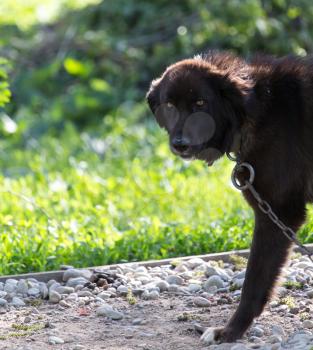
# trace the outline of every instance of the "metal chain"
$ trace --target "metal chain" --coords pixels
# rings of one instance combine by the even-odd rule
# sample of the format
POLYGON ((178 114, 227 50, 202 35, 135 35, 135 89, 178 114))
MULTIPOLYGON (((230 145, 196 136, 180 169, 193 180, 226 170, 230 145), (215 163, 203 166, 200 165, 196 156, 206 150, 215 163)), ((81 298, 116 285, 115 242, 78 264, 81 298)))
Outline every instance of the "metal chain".
POLYGON ((289 240, 297 245, 309 258, 313 263, 313 251, 312 253, 298 240, 296 236, 296 232, 291 228, 284 224, 278 217, 272 209, 271 205, 267 201, 263 199, 253 186, 253 182, 255 177, 255 173, 254 169, 252 165, 246 162, 241 162, 239 158, 236 158, 227 153, 227 157, 231 160, 237 162, 232 172, 231 178, 234 186, 238 189, 242 191, 249 190, 252 195, 257 202, 259 208, 264 214, 268 216, 271 221, 276 225, 289 240), (243 184, 240 183, 237 174, 245 169, 249 171, 249 179, 246 179, 243 184))

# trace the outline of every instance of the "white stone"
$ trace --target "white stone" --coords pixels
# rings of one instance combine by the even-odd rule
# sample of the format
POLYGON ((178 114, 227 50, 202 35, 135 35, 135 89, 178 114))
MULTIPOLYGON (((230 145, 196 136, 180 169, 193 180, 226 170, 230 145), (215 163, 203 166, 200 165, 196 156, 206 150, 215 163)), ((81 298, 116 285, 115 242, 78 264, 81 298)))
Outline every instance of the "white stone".
POLYGON ((180 277, 175 275, 171 275, 166 278, 166 282, 167 282, 172 285, 172 284, 181 285, 183 284, 183 279, 180 277))
POLYGON ((97 316, 105 316, 112 319, 113 320, 119 320, 123 318, 123 314, 122 313, 118 311, 113 309, 111 305, 107 304, 103 304, 105 305, 101 305, 96 311, 97 316))
POLYGON ((165 281, 162 280, 160 281, 155 284, 157 288, 158 287, 160 291, 161 292, 167 291, 169 287, 169 283, 165 281))
POLYGON ((212 304, 208 300, 202 297, 198 297, 194 298, 194 304, 199 307, 208 307, 212 304))
POLYGON ((188 291, 192 293, 195 293, 201 290, 201 286, 198 284, 192 283, 188 285, 188 291))
POLYGON ((63 286, 57 286, 59 287, 55 288, 55 291, 59 293, 60 294, 70 294, 74 292, 74 288, 73 287, 63 286))
POLYGON ((190 259, 186 262, 188 267, 191 269, 193 269, 203 264, 205 264, 204 260, 200 258, 195 257, 190 259))
POLYGON ((80 269, 82 270, 76 269, 69 269, 65 271, 63 275, 63 281, 66 282, 70 279, 73 278, 82 277, 88 280, 89 280, 92 275, 92 272, 86 269, 80 269))
POLYGON ((67 281, 66 285, 70 287, 74 287, 81 284, 81 285, 85 285, 88 281, 86 278, 82 277, 77 277, 73 278, 69 278, 67 281))
POLYGON ((302 324, 304 328, 308 328, 309 329, 313 328, 313 321, 309 320, 304 320, 302 324))
POLYGON ((16 307, 18 307, 25 306, 25 302, 21 299, 17 297, 13 297, 11 304, 12 305, 16 307))
POLYGON ((40 290, 37 288, 33 287, 29 289, 27 293, 28 293, 29 296, 33 296, 36 297, 40 295, 40 290))
POLYGON ((215 286, 217 288, 222 288, 224 287, 224 283, 220 276, 216 275, 214 275, 210 277, 209 276, 208 280, 203 283, 203 289, 206 291, 208 291, 209 288, 215 286))
POLYGON ((61 299, 61 295, 57 292, 53 290, 51 292, 50 290, 49 297, 49 301, 53 303, 58 303, 61 299))
POLYGON ((18 281, 16 289, 16 293, 23 294, 21 295, 26 295, 28 291, 28 287, 27 282, 23 279, 22 279, 18 281))
POLYGON ((50 336, 48 339, 49 344, 55 345, 56 344, 64 344, 64 340, 62 338, 55 336, 50 336))

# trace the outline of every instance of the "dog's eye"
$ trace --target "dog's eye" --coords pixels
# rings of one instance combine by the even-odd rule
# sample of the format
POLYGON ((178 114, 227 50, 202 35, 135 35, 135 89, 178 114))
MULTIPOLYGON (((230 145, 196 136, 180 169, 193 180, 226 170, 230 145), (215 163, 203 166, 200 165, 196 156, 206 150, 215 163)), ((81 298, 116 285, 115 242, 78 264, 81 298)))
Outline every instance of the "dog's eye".
POLYGON ((200 99, 196 101, 196 105, 199 106, 203 106, 205 102, 203 101, 205 100, 200 99))
POLYGON ((166 104, 168 108, 173 108, 174 106, 171 102, 167 102, 166 104))

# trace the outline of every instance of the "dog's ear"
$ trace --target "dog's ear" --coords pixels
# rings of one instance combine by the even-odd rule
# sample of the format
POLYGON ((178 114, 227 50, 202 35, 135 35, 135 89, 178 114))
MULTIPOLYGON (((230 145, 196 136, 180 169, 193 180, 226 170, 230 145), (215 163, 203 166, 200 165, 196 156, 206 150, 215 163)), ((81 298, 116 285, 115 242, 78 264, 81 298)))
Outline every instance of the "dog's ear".
POLYGON ((156 109, 159 104, 159 98, 160 100, 159 93, 159 88, 161 80, 161 78, 159 78, 154 80, 153 80, 150 86, 149 90, 146 95, 146 98, 150 108, 153 113, 155 113, 156 109))

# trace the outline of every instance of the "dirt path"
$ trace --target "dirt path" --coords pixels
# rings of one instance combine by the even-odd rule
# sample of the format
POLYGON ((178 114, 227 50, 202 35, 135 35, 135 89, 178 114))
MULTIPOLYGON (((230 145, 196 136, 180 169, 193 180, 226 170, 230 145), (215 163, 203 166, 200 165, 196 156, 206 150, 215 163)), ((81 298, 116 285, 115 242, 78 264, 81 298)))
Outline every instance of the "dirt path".
MULTIPOLYGON (((163 294, 159 299, 146 301, 140 300, 134 305, 130 305, 124 297, 116 298, 112 305, 124 313, 125 317, 119 321, 113 321, 96 315, 94 305, 64 308, 59 305, 52 305, 46 302, 36 307, 26 307, 0 315, 0 333, 5 339, 0 341, 0 349, 41 350, 46 348, 68 350, 90 349, 95 350, 101 349, 114 350, 196 350, 209 349, 201 343, 193 325, 195 321, 207 326, 216 326, 223 325, 236 305, 216 305, 217 301, 210 308, 201 308, 194 306, 190 297, 186 296, 176 296, 163 294), (49 345, 49 337, 54 335, 64 340, 64 344, 49 345), (15 329, 24 327, 24 330, 15 329), (42 328, 33 331, 34 328, 42 328)), ((265 331, 265 338, 271 334, 270 328, 273 324, 282 325, 286 333, 291 333, 301 324, 296 315, 292 320, 278 313, 272 314, 268 309, 257 322, 265 331)), ((224 349, 231 349, 229 345, 225 345, 224 349)), ((220 345, 217 349, 223 349, 220 345)), ((245 342, 247 346, 247 336, 245 342)))

